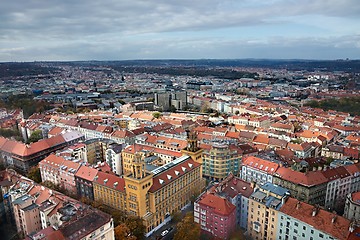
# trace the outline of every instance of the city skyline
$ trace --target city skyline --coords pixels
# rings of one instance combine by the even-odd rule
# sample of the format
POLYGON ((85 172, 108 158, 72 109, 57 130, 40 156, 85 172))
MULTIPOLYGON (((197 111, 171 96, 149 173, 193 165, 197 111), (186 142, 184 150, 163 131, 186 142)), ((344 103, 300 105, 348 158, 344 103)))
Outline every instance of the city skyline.
POLYGON ((263 2, 255 0, 237 1, 200 0, 196 1, 158 1, 154 2, 142 1, 81 1, 75 2, 47 1, 40 4, 36 1, 5 1, 0 11, 0 62, 16 61, 79 60, 115 60, 138 59, 190 59, 213 58, 261 58, 284 59, 338 59, 342 58, 359 59, 360 41, 360 6, 355 0, 337 1, 333 0, 299 1, 276 0, 263 2))

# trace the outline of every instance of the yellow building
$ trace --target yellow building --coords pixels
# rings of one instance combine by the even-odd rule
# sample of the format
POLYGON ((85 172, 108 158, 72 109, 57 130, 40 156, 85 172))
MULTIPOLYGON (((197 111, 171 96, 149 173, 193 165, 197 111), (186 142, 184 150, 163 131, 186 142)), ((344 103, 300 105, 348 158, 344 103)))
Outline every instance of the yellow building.
POLYGON ((267 183, 257 188, 251 195, 249 199, 248 208, 248 234, 251 239, 271 240, 276 239, 278 216, 278 212, 281 207, 285 202, 286 199, 290 196, 290 192, 286 189, 271 183, 267 183))
POLYGON ((202 177, 200 164, 192 160, 190 156, 183 156, 169 163, 157 168, 150 172, 146 171, 144 162, 142 156, 136 154, 131 163, 131 172, 124 176, 126 193, 127 211, 131 214, 138 216, 142 218, 149 234, 158 226, 165 221, 170 220, 170 215, 180 210, 190 202, 191 197, 195 196, 202 191, 205 186, 205 182, 202 177))
POLYGON ((100 201, 106 205, 118 210, 126 211, 126 202, 125 183, 124 179, 112 174, 107 173, 99 171, 95 177, 93 182, 94 200, 96 201, 100 201))
POLYGON ((197 133, 195 132, 189 132, 188 130, 187 135, 187 147, 181 151, 183 155, 187 155, 191 157, 193 160, 202 165, 203 163, 202 157, 203 149, 199 148, 198 143, 197 137, 197 133))

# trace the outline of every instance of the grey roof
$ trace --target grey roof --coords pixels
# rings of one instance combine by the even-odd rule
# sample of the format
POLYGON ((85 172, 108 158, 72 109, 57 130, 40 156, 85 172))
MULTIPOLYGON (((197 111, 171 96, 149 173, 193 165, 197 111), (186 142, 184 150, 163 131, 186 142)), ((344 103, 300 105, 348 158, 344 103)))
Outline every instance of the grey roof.
POLYGON ((24 195, 18 198, 13 201, 13 204, 21 204, 23 203, 30 198, 32 197, 29 195, 24 195))
POLYGON ((274 184, 270 183, 265 183, 265 184, 261 186, 261 188, 272 193, 276 194, 280 196, 290 195, 290 193, 288 189, 284 188, 274 184))
POLYGON ((34 203, 32 203, 32 204, 22 209, 24 211, 30 211, 38 207, 38 205, 34 203))

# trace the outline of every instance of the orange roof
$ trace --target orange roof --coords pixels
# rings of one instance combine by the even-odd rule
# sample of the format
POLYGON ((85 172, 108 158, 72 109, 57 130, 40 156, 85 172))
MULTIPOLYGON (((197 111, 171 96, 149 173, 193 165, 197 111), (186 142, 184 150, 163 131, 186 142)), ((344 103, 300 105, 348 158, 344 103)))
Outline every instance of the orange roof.
POLYGON ((245 165, 249 167, 253 168, 272 174, 277 170, 279 166, 277 163, 262 159, 257 157, 252 156, 248 156, 244 158, 243 157, 242 165, 245 165))
POLYGON ((76 172, 75 176, 92 182, 97 174, 99 170, 85 166, 81 166, 77 172, 76 172))
POLYGON ((315 171, 310 171, 306 173, 304 173, 292 170, 293 169, 283 167, 279 167, 277 170, 275 175, 279 177, 284 180, 295 183, 301 185, 309 187, 321 184, 328 182, 328 180, 321 172, 315 171))
POLYGON ((94 183, 114 189, 118 191, 125 192, 125 183, 124 179, 119 177, 112 174, 107 173, 100 171, 98 171, 96 176, 94 180, 94 183))
POLYGON ((63 129, 59 127, 55 127, 49 131, 48 134, 51 135, 56 135, 60 134, 63 130, 63 129))
POLYGON ((234 212, 236 208, 234 205, 225 198, 220 197, 215 195, 211 193, 207 193, 205 194, 204 194, 199 202, 197 202, 201 205, 199 206, 204 205, 213 209, 216 214, 224 216, 227 216, 234 212))
POLYGON ((330 235, 337 239, 347 239, 349 232, 350 220, 338 215, 326 211, 322 209, 319 209, 315 216, 312 216, 314 206, 311 205, 304 202, 299 202, 297 199, 289 197, 285 203, 284 203, 280 209, 280 211, 287 215, 299 220, 307 224, 320 231, 330 235), (335 215, 336 218, 333 224, 332 220, 335 215))
POLYGON ((255 143, 267 144, 269 143, 269 139, 268 135, 262 134, 260 134, 256 136, 255 137, 253 141, 255 143))
POLYGON ((50 155, 38 163, 41 165, 49 165, 55 167, 60 167, 65 160, 63 157, 56 156, 55 154, 50 154, 50 155))

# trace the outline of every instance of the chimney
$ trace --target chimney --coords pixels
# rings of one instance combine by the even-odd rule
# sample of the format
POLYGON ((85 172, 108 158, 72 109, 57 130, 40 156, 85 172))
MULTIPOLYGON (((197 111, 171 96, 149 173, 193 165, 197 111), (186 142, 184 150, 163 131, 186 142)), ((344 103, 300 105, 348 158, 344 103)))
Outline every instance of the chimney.
POLYGON ((332 218, 332 223, 335 223, 337 216, 338 215, 334 215, 332 218))
POLYGON ((300 207, 300 201, 298 201, 296 205, 296 209, 299 209, 300 207))
POLYGON ((315 207, 314 206, 312 213, 313 218, 315 215, 316 217, 317 212, 317 208, 315 207))

